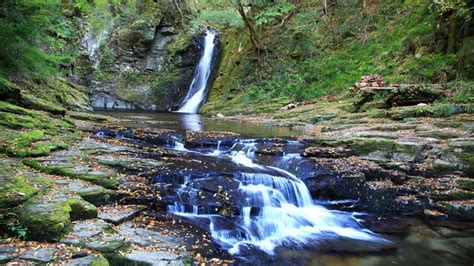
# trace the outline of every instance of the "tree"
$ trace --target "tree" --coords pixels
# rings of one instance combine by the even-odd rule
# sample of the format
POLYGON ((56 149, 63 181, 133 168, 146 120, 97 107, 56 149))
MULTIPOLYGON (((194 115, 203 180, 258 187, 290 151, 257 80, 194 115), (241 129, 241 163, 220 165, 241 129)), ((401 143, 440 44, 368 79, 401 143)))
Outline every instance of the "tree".
MULTIPOLYGON (((252 18, 248 15, 247 14, 241 0, 233 0, 232 4, 233 4, 237 11, 240 15, 241 16, 248 31, 250 39, 254 52, 257 56, 260 56, 260 52, 261 46, 259 41, 259 37, 256 32, 255 27, 255 23, 252 18)), ((250 8, 253 5, 249 4, 250 8)))
POLYGON ((474 9, 473 5, 472 0, 433 0, 433 4, 434 8, 439 14, 442 21, 447 20, 447 33, 446 31, 447 38, 446 53, 450 53, 454 52, 462 39, 464 31, 472 24, 472 20, 474 9))

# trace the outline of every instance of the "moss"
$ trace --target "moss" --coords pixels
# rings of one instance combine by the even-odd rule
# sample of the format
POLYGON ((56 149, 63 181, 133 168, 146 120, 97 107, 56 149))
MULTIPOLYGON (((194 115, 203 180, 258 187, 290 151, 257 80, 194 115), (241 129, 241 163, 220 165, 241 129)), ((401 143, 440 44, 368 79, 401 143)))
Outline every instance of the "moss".
POLYGON ((0 209, 4 208, 8 208, 15 207, 19 205, 27 200, 36 194, 39 190, 25 177, 20 175, 16 175, 12 173, 5 173, 5 169, 1 169, 0 174, 0 209))
POLYGON ((35 240, 58 240, 63 234, 70 223, 70 213, 72 209, 68 202, 45 202, 39 197, 33 197, 24 206, 20 208, 18 212, 20 216, 19 218, 22 225, 26 226, 28 230, 28 237, 35 240))
MULTIPOLYGON (((17 134, 13 133, 4 139, 3 143, 0 147, 0 152, 4 153, 10 156, 19 157, 35 157, 47 155, 51 152, 56 150, 65 149, 69 146, 62 141, 51 139, 47 141, 39 141, 50 137, 46 137, 43 130, 33 130, 31 131, 25 132, 17 134)), ((0 139, 2 139, 1 135, 0 139)))
POLYGON ((52 117, 42 112, 35 111, 26 109, 4 102, 0 102, 0 127, 12 129, 48 129, 49 133, 54 132, 62 132, 69 131, 71 132, 75 130, 75 125, 66 119, 62 118, 59 119, 55 117, 52 117))
POLYGON ((80 192, 78 193, 83 199, 97 206, 114 201, 118 195, 113 191, 107 189, 101 188, 100 189, 90 190, 92 191, 80 192))
POLYGON ((33 95, 28 94, 24 93, 22 97, 22 105, 23 105, 28 108, 38 110, 45 111, 49 113, 54 114, 65 115, 66 111, 64 107, 60 106, 40 98, 38 98, 33 95))
POLYGON ((393 150, 395 145, 393 140, 386 139, 382 138, 354 138, 348 140, 349 145, 355 154, 360 156, 363 155, 367 155, 375 151, 381 151, 391 153, 393 150))
POLYGON ((74 220, 82 220, 96 218, 97 216, 97 208, 92 204, 79 198, 74 198, 67 201, 71 208, 71 219, 74 220))
POLYGON ((465 203, 461 201, 462 202, 448 202, 442 203, 441 208, 442 211, 453 217, 464 220, 469 221, 470 221, 474 220, 474 207, 472 203, 470 204, 465 204, 465 203))
POLYGON ((35 240, 41 240, 54 241, 60 239, 64 233, 68 230, 71 220, 80 219, 88 219, 97 217, 97 210, 95 206, 76 196, 71 197, 61 191, 51 190, 39 195, 31 198, 23 205, 19 207, 18 212, 20 223, 28 229, 28 237, 35 240))
POLYGON ((474 182, 473 180, 465 179, 460 179, 456 181, 459 187, 459 188, 470 191, 474 192, 474 182))
POLYGON ((36 114, 34 112, 29 110, 22 107, 17 106, 7 102, 1 101, 0 102, 0 110, 1 112, 5 112, 23 115, 29 115, 31 116, 36 114))
POLYGON ((451 191, 446 193, 440 193, 436 192, 431 194, 429 197, 435 201, 454 201, 467 200, 474 199, 474 193, 468 191, 459 190, 455 191, 451 191))
POLYGON ((461 105, 443 104, 438 105, 424 106, 415 106, 399 108, 394 108, 387 112, 387 116, 394 120, 401 120, 412 117, 449 117, 457 114, 461 114, 465 113, 470 114, 474 113, 474 105, 468 104, 461 105))
POLYGON ((19 99, 21 95, 21 89, 15 84, 0 76, 0 95, 2 99, 6 99, 13 100, 19 99))
POLYGON ((111 189, 116 189, 118 186, 118 181, 113 175, 109 174, 100 174, 80 173, 76 173, 73 168, 63 166, 53 165, 41 165, 38 161, 34 160, 23 160, 24 164, 37 170, 47 173, 56 175, 67 176, 83 180, 111 189))
POLYGON ((98 258, 93 261, 92 260, 91 266, 109 266, 109 263, 107 259, 103 257, 98 257, 98 258))
POLYGON ((113 120, 113 117, 108 116, 104 115, 94 114, 90 113, 78 112, 68 112, 68 116, 74 119, 101 122, 113 120))

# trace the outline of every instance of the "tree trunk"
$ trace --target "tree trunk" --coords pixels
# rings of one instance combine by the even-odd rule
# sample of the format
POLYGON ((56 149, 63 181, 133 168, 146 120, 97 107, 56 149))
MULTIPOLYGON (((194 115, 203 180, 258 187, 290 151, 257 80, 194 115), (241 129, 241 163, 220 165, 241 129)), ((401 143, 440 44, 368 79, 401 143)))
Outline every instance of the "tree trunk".
POLYGON ((455 13, 454 12, 449 16, 448 21, 448 39, 447 44, 446 53, 452 53, 454 52, 456 47, 455 47, 457 39, 457 17, 455 13))
POLYGON ((244 8, 240 0, 236 0, 235 2, 235 6, 238 12, 242 18, 249 32, 249 34, 252 45, 254 51, 257 56, 260 56, 260 44, 253 23, 248 17, 245 12, 244 8))

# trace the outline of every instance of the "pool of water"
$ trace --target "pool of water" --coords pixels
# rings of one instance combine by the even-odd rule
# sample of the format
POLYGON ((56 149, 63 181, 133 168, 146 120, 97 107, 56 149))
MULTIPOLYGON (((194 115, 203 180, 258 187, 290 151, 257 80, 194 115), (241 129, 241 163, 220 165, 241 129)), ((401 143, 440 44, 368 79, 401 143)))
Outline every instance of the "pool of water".
POLYGON ((284 127, 277 126, 269 124, 262 124, 252 123, 230 120, 224 118, 220 119, 203 116, 196 114, 164 113, 157 112, 135 111, 119 111, 97 110, 96 113, 112 116, 120 119, 120 124, 126 127, 131 127, 135 128, 139 127, 169 129, 179 132, 190 131, 215 131, 232 132, 240 134, 247 137, 270 137, 293 138, 301 134, 302 132, 284 127))

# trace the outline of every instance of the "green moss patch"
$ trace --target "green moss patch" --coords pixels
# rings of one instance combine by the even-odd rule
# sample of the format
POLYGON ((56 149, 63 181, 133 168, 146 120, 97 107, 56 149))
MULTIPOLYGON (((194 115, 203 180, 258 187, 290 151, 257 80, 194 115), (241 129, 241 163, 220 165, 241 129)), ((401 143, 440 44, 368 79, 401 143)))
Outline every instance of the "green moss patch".
POLYGON ((96 114, 80 112, 68 112, 68 116, 74 119, 83 120, 93 121, 98 122, 103 122, 113 120, 114 118, 109 116, 96 114))
POLYGON ((58 240, 67 231, 72 219, 86 219, 96 217, 97 213, 96 207, 77 197, 71 197, 60 191, 52 191, 32 198, 18 209, 20 223, 28 229, 28 237, 35 240, 46 240, 51 241, 58 240))
POLYGON ((118 186, 118 181, 113 175, 109 174, 103 174, 81 173, 77 173, 73 168, 64 166, 56 165, 45 165, 41 164, 36 160, 24 160, 23 163, 28 166, 40 171, 43 172, 56 175, 67 176, 83 180, 111 189, 116 189, 118 186))
POLYGON ((0 209, 16 207, 30 198, 38 192, 38 188, 36 188, 25 176, 18 175, 11 173, 7 173, 1 169, 0 172, 0 209))

